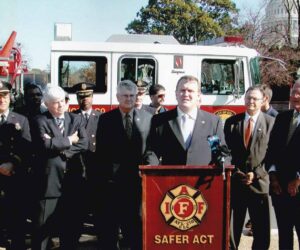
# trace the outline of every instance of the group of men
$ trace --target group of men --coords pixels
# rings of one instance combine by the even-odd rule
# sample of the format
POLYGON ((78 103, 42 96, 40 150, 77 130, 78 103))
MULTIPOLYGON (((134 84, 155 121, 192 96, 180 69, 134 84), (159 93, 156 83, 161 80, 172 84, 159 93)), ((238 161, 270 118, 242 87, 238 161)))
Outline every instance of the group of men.
POLYGON ((269 194, 270 194, 276 217, 279 236, 279 249, 293 249, 293 231, 295 227, 299 240, 300 234, 300 215, 298 211, 300 199, 299 191, 300 179, 300 166, 296 148, 300 142, 299 138, 300 120, 298 114, 300 110, 300 82, 296 81, 291 90, 290 96, 291 110, 278 113, 273 107, 269 105, 272 95, 271 89, 267 85, 251 87, 246 91, 245 100, 245 112, 231 117, 226 120, 224 128, 225 140, 231 152, 231 162, 235 167, 231 180, 231 249, 238 249, 247 209, 250 217, 253 233, 253 240, 252 249, 269 249, 270 241, 270 231, 269 194))
POLYGON ((142 190, 138 166, 142 164, 159 165, 205 165, 212 164, 213 158, 207 138, 213 135, 217 136, 222 144, 227 144, 231 152, 231 163, 236 166, 232 175, 231 202, 231 249, 238 249, 246 213, 248 208, 253 230, 253 249, 269 249, 270 240, 269 191, 271 195, 279 228, 279 249, 293 249, 293 227, 300 234, 300 216, 298 212, 299 202, 300 166, 297 154, 300 133, 298 112, 300 112, 300 83, 295 83, 291 92, 292 110, 278 114, 276 119, 267 114, 271 107, 262 108, 270 96, 266 90, 260 86, 250 87, 245 94, 245 112, 228 118, 224 127, 219 117, 199 109, 201 102, 201 86, 197 77, 185 75, 178 80, 175 93, 178 104, 176 108, 168 111, 162 105, 165 95, 165 89, 160 85, 151 86, 149 92, 152 102, 151 106, 146 108, 142 100, 145 90, 129 80, 121 81, 117 87, 118 108, 103 114, 92 109, 93 92, 91 84, 81 83, 74 86, 80 108, 74 113, 66 112, 65 92, 59 87, 51 87, 46 90, 43 99, 47 108, 46 113, 36 108, 34 117, 28 117, 30 122, 22 115, 9 111, 9 97, 11 85, 0 81, 0 164, 0 188, 5 194, 10 208, 14 208, 9 230, 12 234, 12 249, 24 250, 24 220, 27 211, 22 209, 26 195, 26 182, 22 191, 19 187, 29 169, 31 173, 31 189, 33 208, 33 249, 48 249, 53 235, 59 235, 61 249, 76 249, 84 217, 87 211, 86 204, 90 204, 94 215, 94 222, 98 238, 98 249, 110 250, 125 249, 142 250, 141 194, 142 190), (120 229, 123 237, 121 242, 119 236, 120 229))

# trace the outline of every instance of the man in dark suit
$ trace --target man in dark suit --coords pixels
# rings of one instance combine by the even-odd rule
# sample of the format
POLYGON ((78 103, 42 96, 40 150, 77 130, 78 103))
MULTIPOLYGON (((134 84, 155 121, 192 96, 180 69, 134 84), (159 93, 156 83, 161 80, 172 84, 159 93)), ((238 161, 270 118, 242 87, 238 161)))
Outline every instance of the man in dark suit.
POLYGON ((290 101, 293 109, 281 113, 277 115, 273 129, 270 137, 269 146, 267 154, 267 168, 269 169, 270 181, 270 192, 276 216, 279 234, 279 249, 293 249, 293 229, 296 228, 299 243, 300 235, 300 215, 299 211, 300 205, 300 196, 299 192, 300 180, 300 160, 299 156, 300 140, 300 114, 300 82, 296 82, 293 86, 290 96, 290 101))
POLYGON ((97 198, 93 196, 95 195, 95 187, 97 183, 97 179, 95 177, 95 169, 99 166, 95 160, 96 142, 96 134, 98 125, 98 121, 101 114, 102 113, 92 108, 93 100, 93 93, 95 85, 90 83, 82 82, 82 83, 75 84, 73 88, 76 93, 79 106, 79 108, 73 112, 83 117, 85 121, 85 128, 87 135, 89 143, 88 149, 85 153, 81 154, 83 167, 85 169, 87 189, 86 190, 87 193, 86 196, 87 213, 92 211, 95 207, 95 203, 99 202, 97 198))
POLYGON ((18 250, 25 250, 25 229, 26 201, 27 176, 28 158, 31 138, 30 134, 29 125, 27 118, 9 110, 10 100, 10 91, 12 87, 9 83, 0 80, 0 192, 3 197, 4 203, 4 207, 0 207, 1 218, 7 219, 5 223, 11 238, 11 245, 9 249, 18 250))
POLYGON ((44 100, 47 107, 48 111, 36 117, 32 130, 32 138, 37 154, 37 163, 34 172, 36 179, 36 187, 38 202, 38 207, 35 215, 34 222, 35 229, 33 249, 47 249, 48 245, 49 239, 54 233, 54 225, 58 231, 58 235, 60 239, 60 249, 76 249, 77 242, 80 235, 82 212, 82 199, 85 194, 82 187, 84 182, 82 168, 79 158, 80 153, 85 152, 88 146, 88 141, 84 127, 85 123, 82 117, 71 113, 65 112, 65 94, 64 90, 56 86, 47 88, 44 96, 44 100))
POLYGON ((99 121, 96 142, 96 160, 98 163, 98 172, 97 176, 99 185, 98 196, 100 200, 97 215, 99 222, 97 226, 100 239, 100 248, 106 250, 117 250, 119 226, 121 228, 124 239, 123 244, 133 250, 142 250, 142 232, 140 208, 141 204, 141 181, 139 175, 138 165, 144 163, 142 161, 146 146, 146 141, 150 128, 151 114, 143 110, 138 110, 134 108, 135 101, 137 93, 137 86, 132 82, 128 80, 124 80, 119 83, 117 89, 117 98, 119 103, 119 107, 100 116, 99 121))
POLYGON ((248 209, 253 229, 253 239, 252 249, 268 249, 270 242, 270 223, 268 195, 269 179, 268 174, 264 166, 264 161, 270 134, 274 122, 274 118, 261 112, 261 107, 263 103, 263 94, 260 87, 251 87, 246 91, 245 102, 246 112, 231 117, 226 120, 224 129, 226 142, 231 151, 232 159, 232 163, 236 169, 232 176, 231 187, 231 208, 232 212, 231 249, 238 249, 239 244, 247 209, 248 209))
POLYGON ((146 157, 146 161, 153 165, 157 165, 161 164, 166 165, 205 165, 210 164, 212 160, 210 147, 207 140, 208 136, 217 135, 220 139, 222 144, 224 144, 224 138, 222 124, 221 120, 216 116, 205 111, 199 110, 200 96, 200 84, 197 78, 192 76, 183 76, 178 81, 176 89, 176 96, 178 104, 177 108, 172 110, 161 113, 153 116, 146 157))
POLYGON ((278 115, 278 111, 274 108, 273 107, 270 103, 273 95, 273 92, 269 85, 264 84, 262 85, 261 86, 264 96, 264 100, 261 111, 262 110, 265 113, 273 117, 276 117, 278 115))
POLYGON ((161 113, 167 111, 167 108, 163 106, 165 99, 165 87, 159 84, 154 84, 156 85, 151 85, 149 89, 149 97, 150 95, 151 102, 148 106, 155 109, 155 114, 161 113))

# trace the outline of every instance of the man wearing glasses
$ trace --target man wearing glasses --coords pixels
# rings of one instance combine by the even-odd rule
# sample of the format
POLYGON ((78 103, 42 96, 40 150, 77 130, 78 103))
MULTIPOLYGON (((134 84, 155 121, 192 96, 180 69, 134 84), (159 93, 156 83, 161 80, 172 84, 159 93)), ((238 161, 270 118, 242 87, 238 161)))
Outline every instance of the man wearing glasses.
POLYGON ((148 106, 155 108, 155 114, 161 113, 167 111, 167 110, 163 105, 163 104, 165 100, 165 90, 164 86, 157 84, 155 85, 151 85, 151 87, 149 89, 149 93, 151 101, 150 105, 148 106))
POLYGON ((253 234, 253 240, 252 249, 268 249, 270 242, 270 222, 268 194, 269 188, 269 180, 268 173, 265 169, 264 162, 265 157, 270 134, 274 123, 274 118, 262 112, 261 108, 263 104, 263 93, 261 87, 255 86, 250 88, 246 91, 245 102, 246 112, 231 117, 226 120, 224 130, 226 143, 231 151, 232 159, 232 163, 236 168, 231 180, 231 204, 232 224, 231 233, 231 249, 238 249, 241 235, 247 210, 248 209, 252 224, 253 234))
POLYGON ((139 172, 138 165, 143 164, 143 156, 146 146, 146 141, 150 128, 150 124, 152 115, 147 111, 134 108, 138 91, 136 84, 129 80, 124 80, 119 83, 117 89, 117 99, 119 103, 119 107, 100 116, 98 126, 96 138, 96 149, 95 160, 98 164, 96 176, 100 187, 96 189, 99 198, 98 207, 96 214, 97 221, 96 228, 98 229, 100 248, 106 250, 118 250, 118 238, 119 228, 121 228, 124 239, 122 244, 132 250, 138 250, 142 249, 142 228, 140 211, 141 201, 141 180, 139 176, 139 172))

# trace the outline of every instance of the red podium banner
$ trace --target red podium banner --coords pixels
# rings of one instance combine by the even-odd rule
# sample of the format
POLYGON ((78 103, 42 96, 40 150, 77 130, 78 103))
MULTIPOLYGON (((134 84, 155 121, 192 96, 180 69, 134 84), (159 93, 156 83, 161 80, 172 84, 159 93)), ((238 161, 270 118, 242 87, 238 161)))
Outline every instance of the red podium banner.
POLYGON ((229 217, 230 209, 229 205, 230 187, 230 175, 232 166, 225 166, 225 175, 222 175, 222 170, 213 166, 180 166, 140 166, 142 176, 143 194, 143 250, 149 250, 170 249, 174 250, 181 249, 209 249, 216 250, 229 248, 229 217))

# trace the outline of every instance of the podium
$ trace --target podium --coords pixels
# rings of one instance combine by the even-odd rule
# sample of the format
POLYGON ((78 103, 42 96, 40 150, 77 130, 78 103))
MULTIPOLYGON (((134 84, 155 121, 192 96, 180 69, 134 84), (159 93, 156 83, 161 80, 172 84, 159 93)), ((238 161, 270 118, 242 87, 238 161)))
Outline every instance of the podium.
POLYGON ((143 240, 143 250, 147 250, 172 249, 172 250, 183 249, 191 250, 196 249, 229 249, 230 185, 230 176, 233 166, 226 166, 223 175, 221 169, 214 166, 186 166, 176 165, 174 166, 140 166, 142 178, 142 187, 143 191, 142 198, 143 240))

